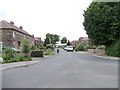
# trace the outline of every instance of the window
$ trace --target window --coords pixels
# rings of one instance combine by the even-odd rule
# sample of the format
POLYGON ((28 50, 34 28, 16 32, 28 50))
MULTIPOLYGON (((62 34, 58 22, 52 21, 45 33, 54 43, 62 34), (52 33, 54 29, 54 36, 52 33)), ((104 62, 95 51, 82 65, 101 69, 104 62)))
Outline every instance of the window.
POLYGON ((15 37, 15 32, 13 32, 13 37, 15 37))

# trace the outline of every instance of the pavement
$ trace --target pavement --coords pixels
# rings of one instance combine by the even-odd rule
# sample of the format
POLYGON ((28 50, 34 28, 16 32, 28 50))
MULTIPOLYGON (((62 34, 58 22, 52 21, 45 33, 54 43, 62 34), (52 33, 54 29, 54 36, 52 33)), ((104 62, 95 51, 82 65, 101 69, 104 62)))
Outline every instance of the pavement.
POLYGON ((118 60, 120 60, 120 57, 117 57, 107 56, 103 55, 105 56, 101 55, 100 55, 96 53, 83 52, 76 52, 79 53, 84 53, 97 57, 105 59, 118 60))
POLYGON ((32 65, 29 66, 16 68, 4 70, 2 72, 2 84, 3 88, 117 88, 118 86, 118 61, 116 60, 99 58, 86 53, 68 52, 61 50, 59 55, 57 55, 50 57, 41 58, 39 63, 32 65))
MULTIPOLYGON (((43 58, 36 58, 32 58, 32 61, 28 61, 16 62, 10 63, 2 64, 2 70, 10 69, 20 67, 26 67, 30 65, 36 64, 40 62, 41 62, 41 61, 43 58)), ((100 58, 107 59, 116 60, 120 60, 120 58, 116 57, 107 56, 103 56, 91 53, 85 52, 76 52, 79 53, 83 54, 81 53, 86 54, 87 54, 100 58)), ((45 56, 44 58, 45 58, 50 56, 45 56)))
POLYGON ((2 70, 10 69, 20 67, 25 67, 31 65, 36 64, 42 61, 40 59, 38 60, 34 59, 36 60, 32 59, 34 60, 30 61, 17 62, 10 63, 2 64, 2 70))

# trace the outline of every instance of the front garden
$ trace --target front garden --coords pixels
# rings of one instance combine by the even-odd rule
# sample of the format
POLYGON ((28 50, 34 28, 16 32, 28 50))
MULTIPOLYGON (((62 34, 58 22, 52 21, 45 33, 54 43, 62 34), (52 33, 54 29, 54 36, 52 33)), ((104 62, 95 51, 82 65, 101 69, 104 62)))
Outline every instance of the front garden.
POLYGON ((22 50, 20 51, 16 51, 10 48, 8 48, 4 49, 2 53, 3 63, 20 62, 18 61, 31 61, 32 59, 32 57, 40 57, 38 58, 43 57, 45 56, 43 55, 55 55, 55 51, 54 50, 53 45, 49 44, 46 46, 37 46, 39 47, 33 46, 31 48, 27 40, 26 39, 22 41, 22 50))

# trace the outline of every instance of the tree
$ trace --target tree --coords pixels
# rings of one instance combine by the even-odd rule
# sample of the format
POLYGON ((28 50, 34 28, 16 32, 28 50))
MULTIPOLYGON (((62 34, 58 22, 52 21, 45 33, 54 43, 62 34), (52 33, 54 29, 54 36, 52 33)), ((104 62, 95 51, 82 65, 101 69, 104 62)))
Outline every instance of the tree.
POLYGON ((46 38, 44 42, 44 46, 47 46, 45 45, 50 44, 50 42, 49 38, 46 38))
POLYGON ((101 45, 110 46, 108 45, 113 44, 117 42, 120 38, 120 15, 119 17, 120 13, 120 2, 92 2, 85 12, 84 13, 84 22, 83 24, 88 35, 94 45, 101 45))
POLYGON ((29 53, 30 51, 30 47, 29 43, 27 39, 23 39, 22 42, 22 52, 25 53, 29 53))
POLYGON ((67 46, 70 46, 71 44, 69 40, 68 39, 67 46))
POLYGON ((54 44, 58 41, 60 40, 60 36, 56 34, 53 35, 54 44))
POLYGON ((61 43, 64 43, 62 44, 67 43, 67 39, 68 38, 64 37, 61 39, 61 43))
POLYGON ((56 34, 52 34, 48 33, 47 32, 46 37, 44 44, 46 46, 48 44, 54 44, 58 41, 59 41, 60 36, 56 34))

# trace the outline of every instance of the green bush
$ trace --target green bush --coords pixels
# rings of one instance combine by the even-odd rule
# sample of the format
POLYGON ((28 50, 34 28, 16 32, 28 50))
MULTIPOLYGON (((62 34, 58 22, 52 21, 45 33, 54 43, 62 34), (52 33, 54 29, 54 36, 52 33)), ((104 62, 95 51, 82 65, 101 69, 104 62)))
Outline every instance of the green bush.
POLYGON ((78 51, 85 51, 85 46, 81 44, 80 44, 78 45, 77 45, 75 50, 78 51))
POLYGON ((39 46, 40 51, 41 50, 45 50, 47 48, 44 46, 39 46))
POLYGON ((92 49, 94 47, 92 46, 85 46, 85 49, 92 49))
POLYGON ((14 54, 17 52, 12 49, 8 48, 7 48, 3 50, 4 55, 3 58, 2 56, 3 60, 7 60, 14 57, 14 54))
POLYGON ((116 44, 112 44, 112 45, 106 47, 105 49, 106 55, 113 56, 120 57, 120 42, 119 40, 116 44))
POLYGON ((43 51, 42 50, 40 51, 32 51, 31 56, 32 57, 43 57, 43 51))
POLYGON ((54 48, 52 44, 49 44, 45 47, 48 49, 52 49, 53 51, 54 48))
POLYGON ((5 55, 1 57, 4 59, 2 60, 9 60, 11 58, 9 56, 5 55))
POLYGON ((4 63, 6 63, 17 62, 22 61, 28 61, 33 60, 29 57, 25 56, 18 56, 13 58, 8 59, 4 59, 4 63))
POLYGON ((27 39, 23 39, 22 42, 22 52, 25 53, 30 53, 30 45, 27 39))
POLYGON ((36 50, 37 47, 36 46, 32 46, 31 49, 31 50, 35 51, 33 50, 36 50))

